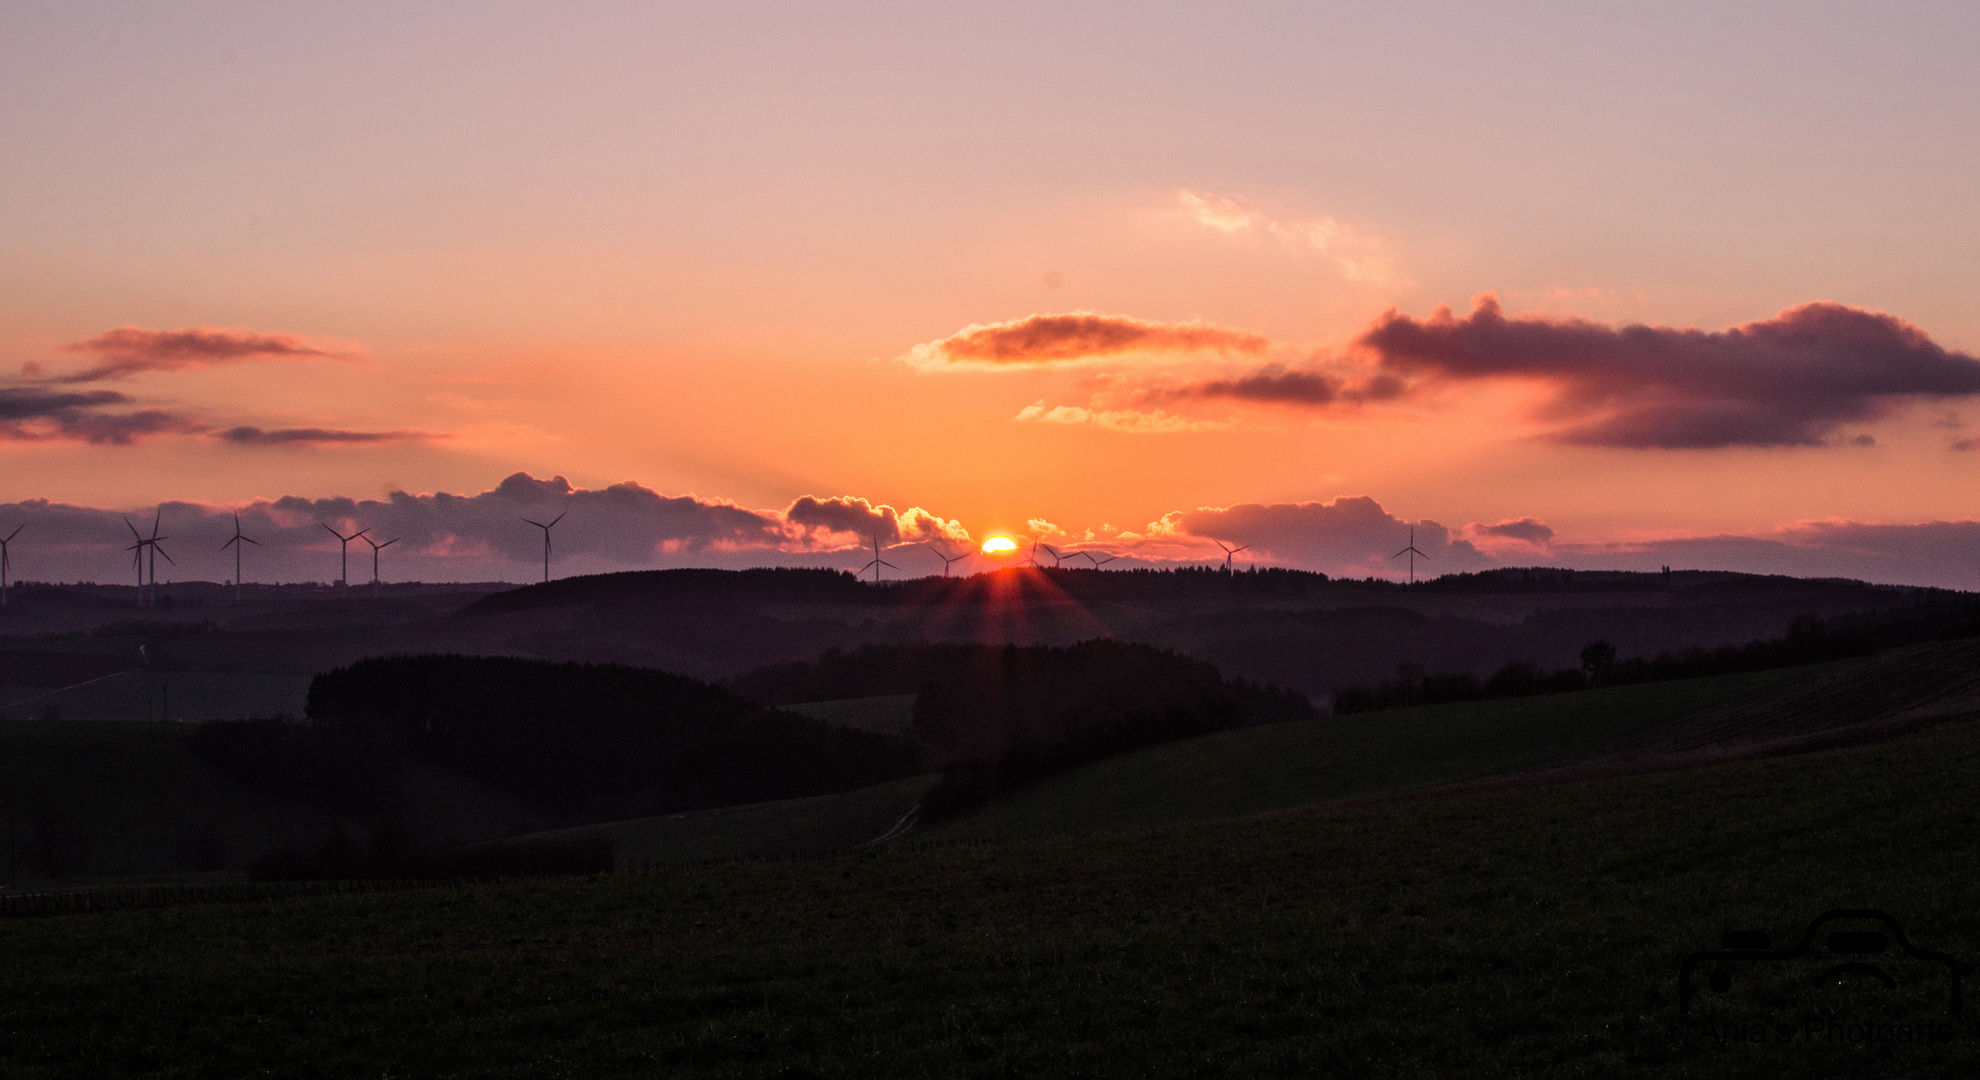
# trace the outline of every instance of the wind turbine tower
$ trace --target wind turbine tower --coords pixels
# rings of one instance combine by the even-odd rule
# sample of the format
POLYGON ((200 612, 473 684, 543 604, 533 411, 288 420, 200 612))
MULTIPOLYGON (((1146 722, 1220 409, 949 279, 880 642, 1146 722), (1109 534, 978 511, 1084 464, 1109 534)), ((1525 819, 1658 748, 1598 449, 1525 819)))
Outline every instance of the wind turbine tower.
POLYGON ((1226 552, 1226 569, 1227 575, 1234 575, 1233 559, 1235 554, 1248 549, 1251 545, 1245 545, 1234 547, 1225 544, 1221 541, 1212 539, 1218 546, 1226 552))
POLYGON ((1413 534, 1414 530, 1411 525, 1409 546, 1396 553, 1391 558, 1400 557, 1406 554, 1409 556, 1409 581, 1412 586, 1414 578, 1414 558, 1420 556, 1427 559, 1429 557, 1415 547, 1413 534))
POLYGON ((359 531, 347 537, 339 533, 326 524, 321 526, 340 540, 340 570, 339 587, 348 592, 348 572, 347 549, 348 543, 367 535, 368 529, 359 531))
POLYGON ((549 565, 551 550, 551 540, 550 531, 569 511, 564 511, 547 524, 542 523, 529 519, 520 519, 537 527, 543 531, 543 582, 547 584, 549 580, 549 565))
POLYGON ((400 538, 396 538, 380 543, 373 541, 369 536, 363 537, 371 547, 374 555, 374 573, 372 582, 375 600, 380 597, 379 552, 384 548, 398 542, 400 538))
POLYGON ((19 526, 4 538, 0 540, 0 607, 7 606, 8 584, 8 575, 11 569, 10 556, 8 546, 25 525, 19 526))
POLYGON ((238 605, 241 601, 241 553, 243 544, 253 544, 260 547, 259 542, 245 536, 241 531, 238 515, 234 515, 235 535, 220 547, 223 552, 229 545, 235 549, 236 557, 236 574, 234 580, 235 601, 238 605))
POLYGON ((947 577, 951 565, 955 562, 964 560, 973 556, 976 552, 967 552, 954 556, 947 555, 939 548, 932 544, 923 544, 944 561, 943 577, 947 577))
POLYGON ((875 575, 874 580, 877 584, 881 579, 881 568, 885 567, 900 570, 897 566, 885 561, 880 557, 881 550, 876 533, 872 538, 874 557, 871 561, 860 569, 859 573, 863 574, 868 569, 872 569, 875 575))

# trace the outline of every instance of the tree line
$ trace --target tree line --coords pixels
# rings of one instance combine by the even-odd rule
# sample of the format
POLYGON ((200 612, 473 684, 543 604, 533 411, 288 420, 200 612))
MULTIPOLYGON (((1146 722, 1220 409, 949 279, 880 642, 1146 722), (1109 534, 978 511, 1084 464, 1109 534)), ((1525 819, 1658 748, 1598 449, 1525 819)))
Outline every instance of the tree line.
POLYGON ((1576 691, 1589 688, 1758 671, 1860 657, 1905 645, 1980 636, 1980 603, 1968 598, 1936 598, 1898 609, 1823 617, 1812 614, 1795 615, 1783 636, 1734 645, 1661 652, 1653 657, 1619 658, 1616 646, 1605 640, 1592 641, 1581 650, 1579 667, 1547 670, 1529 661, 1510 661, 1483 679, 1470 672, 1428 674, 1412 662, 1399 665, 1395 677, 1370 685, 1350 686, 1333 695, 1333 713, 1346 714, 1423 704, 1436 704, 1576 691))

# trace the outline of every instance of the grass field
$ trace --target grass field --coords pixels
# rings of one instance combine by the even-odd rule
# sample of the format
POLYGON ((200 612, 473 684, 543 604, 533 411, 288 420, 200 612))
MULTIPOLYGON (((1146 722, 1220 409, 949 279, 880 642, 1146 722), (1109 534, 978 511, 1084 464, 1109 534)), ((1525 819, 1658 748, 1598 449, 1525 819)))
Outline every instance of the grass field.
POLYGON ((1249 728, 1173 743, 1105 760, 1009 793, 969 816, 923 828, 916 837, 946 839, 1106 831, 1229 817, 1440 785, 1532 767, 1704 708, 1806 679, 1818 669, 1803 668, 1600 689, 1574 693, 1392 710, 1249 728))
POLYGON ((938 777, 932 773, 847 793, 637 819, 529 834, 510 842, 531 843, 602 836, 611 842, 615 865, 624 868, 700 860, 823 855, 846 850, 880 837, 913 808, 938 777))
MULTIPOLYGON (((241 786, 200 761, 184 744, 197 728, 188 724, 68 721, 17 721, 0 724, 0 860, 0 884, 46 889, 52 882, 110 878, 167 879, 208 876, 208 870, 223 869, 239 876, 250 857, 281 846, 311 846, 333 825, 362 835, 368 820, 340 820, 312 806, 282 800, 241 786)), ((415 838, 432 845, 472 842, 546 828, 549 817, 463 777, 407 760, 395 776, 400 799, 396 814, 415 838)))
POLYGON ((15 721, 0 726, 0 825, 9 831, 9 864, 0 868, 15 883, 32 883, 52 877, 157 877, 193 871, 212 859, 231 861, 314 831, 325 821, 322 815, 241 789, 214 773, 188 751, 183 742, 194 728, 178 724, 15 721), (38 868, 28 852, 37 842, 44 845, 51 861, 38 868))
POLYGON ((912 727, 915 694, 906 694, 844 699, 783 706, 781 707, 831 724, 890 735, 904 734, 912 727))
POLYGON ((1955 1076, 1980 1068, 1971 1004, 1951 1043, 1890 1043, 1838 1034, 1756 1043, 1721 1037, 1746 1025, 1883 1015, 1929 1020, 1943 1008, 1943 982, 1890 961, 1898 988, 1789 979, 1702 1000, 1694 1023, 1675 1012, 1677 964, 1733 927, 1791 940, 1823 909, 1865 905, 1894 913, 1915 941, 1969 959, 1980 957, 1979 725, 1959 725, 1874 747, 1535 790, 1381 803, 1102 836, 1042 838, 791 863, 725 864, 573 879, 0 922, 0 1071, 10 1076, 902 1076, 1955 1076))

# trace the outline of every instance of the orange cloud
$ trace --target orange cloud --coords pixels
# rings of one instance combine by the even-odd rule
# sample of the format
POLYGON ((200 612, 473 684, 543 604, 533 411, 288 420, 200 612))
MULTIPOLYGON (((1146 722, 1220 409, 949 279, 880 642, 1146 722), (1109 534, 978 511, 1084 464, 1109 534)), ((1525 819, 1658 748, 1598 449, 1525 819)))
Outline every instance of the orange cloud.
POLYGON ((885 504, 871 504, 863 498, 841 496, 823 499, 806 495, 794 501, 782 515, 802 535, 848 535, 865 539, 876 537, 882 545, 943 540, 968 541, 971 535, 957 521, 943 519, 916 506, 898 511, 885 504))
POLYGON ((1087 312, 1035 316, 1001 323, 971 325, 949 337, 915 346, 904 359, 925 370, 961 366, 991 369, 1066 363, 1142 355, 1258 355, 1271 348, 1271 340, 1254 332, 1198 322, 1165 323, 1087 312))

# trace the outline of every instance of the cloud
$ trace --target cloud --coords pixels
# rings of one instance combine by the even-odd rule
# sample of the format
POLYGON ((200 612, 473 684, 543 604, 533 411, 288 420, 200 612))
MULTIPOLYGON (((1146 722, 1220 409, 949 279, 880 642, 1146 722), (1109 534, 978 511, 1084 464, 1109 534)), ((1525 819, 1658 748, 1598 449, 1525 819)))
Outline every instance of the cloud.
POLYGON ((1228 426, 1222 422, 1189 418, 1159 410, 1099 409, 1062 405, 1047 408, 1042 401, 1025 407, 1014 417, 1016 421, 1064 425, 1090 425, 1107 430, 1133 434, 1165 433, 1219 429, 1228 426))
POLYGON ((1296 248, 1325 253, 1350 281, 1388 288, 1409 288, 1415 284, 1396 270, 1394 258, 1380 239, 1356 232, 1331 217, 1292 221, 1277 220, 1231 197, 1185 190, 1177 197, 1185 215, 1196 223, 1228 235, 1257 235, 1271 238, 1296 248))
POLYGON ((234 445, 255 447, 294 446, 365 445, 393 442, 427 440, 439 437, 432 433, 415 431, 395 431, 375 432, 332 429, 313 427, 266 430, 251 426, 238 426, 216 432, 216 437, 234 445))
POLYGON ((1843 519, 1823 519, 1792 523, 1759 533, 1682 536, 1623 542, 1554 545, 1562 560, 1576 566, 1653 570, 1665 564, 1680 569, 1709 569, 1801 576, 1847 577, 1881 583, 1935 586, 1972 590, 1980 587, 1980 521, 1960 520, 1907 523, 1862 522, 1843 519))
POLYGON ((1431 574, 1476 570, 1492 564, 1468 539, 1454 538, 1446 527, 1429 519, 1412 522, 1388 513, 1374 498, 1353 495, 1326 502, 1248 504, 1183 511, 1150 526, 1151 534, 1200 537, 1250 547, 1253 557, 1353 576, 1393 576, 1400 564, 1394 554, 1413 542, 1425 556, 1431 574))
MULTIPOLYGON (((898 511, 853 497, 801 498, 783 512, 690 495, 665 495, 631 481, 594 489, 576 488, 563 477, 540 479, 518 472, 489 490, 471 494, 393 492, 383 499, 281 497, 232 506, 171 502, 159 509, 180 579, 231 578, 233 557, 220 549, 238 512, 245 533, 262 544, 247 555, 254 581, 330 581, 339 573, 338 544, 321 528, 325 523, 346 534, 363 528, 379 540, 400 540, 384 557, 387 580, 534 580, 541 567, 543 533, 523 521, 565 517, 554 531, 553 572, 561 575, 676 566, 815 565, 857 567, 866 535, 833 526, 880 525, 882 544, 969 539, 960 525, 916 507, 898 511)), ((0 527, 28 526, 13 551, 16 570, 27 579, 124 581, 129 562, 123 514, 151 519, 153 507, 102 509, 57 504, 41 499, 0 505, 0 527)))
POLYGON ((1554 530, 1536 518, 1524 517, 1517 519, 1505 519, 1495 524, 1471 523, 1464 527, 1464 534, 1475 543, 1497 554, 1503 554, 1507 548, 1529 552, 1546 552, 1555 534, 1554 530))
POLYGON ((1407 389, 1403 380, 1385 372, 1366 376, 1356 383, 1346 377, 1312 367, 1295 368, 1272 362, 1237 377, 1206 380, 1164 392, 1163 396, 1171 398, 1224 398, 1248 402, 1286 404, 1314 407, 1388 400, 1402 396, 1407 389))
POLYGON ((868 541, 877 536, 882 545, 948 540, 967 541, 970 534, 956 521, 942 519, 916 506, 896 512, 891 506, 870 504, 863 498, 839 497, 824 499, 805 496, 794 501, 784 512, 784 519, 801 529, 827 535, 840 534, 868 541))
POLYGON ((1254 332, 1197 322, 1165 323, 1087 312, 1035 315, 1003 323, 973 324, 948 337, 914 346, 903 359, 924 370, 959 367, 1002 369, 1136 356, 1169 355, 1258 355, 1271 347, 1271 340, 1254 332))
POLYGON ((1356 341, 1392 375, 1420 380, 1526 379, 1545 383, 1553 392, 1536 417, 1554 426, 1547 437, 1564 444, 1628 448, 1697 449, 1823 445, 1845 424, 1876 420, 1915 400, 1953 398, 1980 393, 1980 359, 1940 347, 1916 326, 1890 315, 1821 301, 1784 310, 1773 318, 1714 332, 1638 325, 1611 326, 1578 319, 1505 318, 1495 295, 1480 295, 1470 316, 1457 318, 1445 307, 1421 322, 1392 310, 1356 341))
POLYGON ((52 391, 37 387, 0 387, 0 439, 14 441, 76 440, 97 444, 127 444, 139 437, 152 434, 197 432, 204 428, 197 420, 182 414, 158 409, 146 409, 123 413, 102 412, 103 407, 131 404, 129 397, 113 391, 52 391))
POLYGON ((261 359, 354 359, 355 351, 329 349, 294 334, 258 332, 247 328, 197 327, 156 331, 126 325, 88 339, 59 346, 60 351, 102 357, 100 363, 79 372, 53 377, 49 381, 59 383, 83 383, 126 377, 146 371, 174 370, 261 359))

